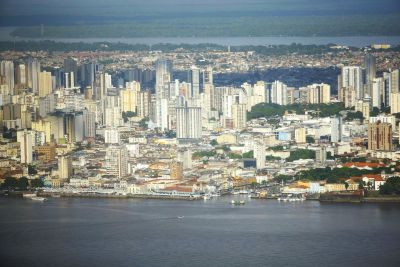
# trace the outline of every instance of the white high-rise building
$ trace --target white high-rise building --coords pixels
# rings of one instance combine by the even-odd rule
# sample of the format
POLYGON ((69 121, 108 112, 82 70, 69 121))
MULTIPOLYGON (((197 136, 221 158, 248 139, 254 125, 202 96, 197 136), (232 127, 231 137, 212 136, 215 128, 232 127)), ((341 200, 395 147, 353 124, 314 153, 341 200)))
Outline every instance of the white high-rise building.
POLYGON ((363 84, 362 72, 362 68, 358 66, 345 66, 342 68, 341 79, 341 86, 344 87, 351 89, 355 91, 355 96, 356 100, 358 100, 363 99, 364 95, 363 84))
POLYGON ((120 107, 116 106, 117 107, 111 107, 105 108, 104 117, 104 125, 108 127, 117 127, 122 125, 122 113, 120 107))
POLYGON ((106 144, 119 144, 120 142, 120 134, 118 130, 119 129, 113 128, 106 128, 104 131, 104 139, 106 144))
POLYGON ((128 173, 128 159, 129 155, 127 150, 125 146, 110 146, 106 148, 105 163, 105 167, 108 175, 112 175, 121 178, 125 177, 128 173))
POLYGON ((265 168, 266 155, 265 154, 265 147, 263 143, 261 142, 255 142, 254 147, 254 151, 253 149, 254 155, 255 160, 256 158, 256 165, 257 169, 261 169, 265 168))
POLYGON ((372 82, 372 96, 371 94, 372 100, 372 106, 380 109, 383 102, 384 90, 384 82, 383 78, 374 78, 372 82))
POLYGON ((202 126, 201 107, 194 107, 188 106, 186 102, 185 105, 180 107, 176 107, 176 125, 177 131, 176 129, 178 139, 193 140, 197 140, 202 138, 202 126))
POLYGON ((195 98, 199 98, 200 92, 200 71, 196 66, 192 66, 191 69, 188 74, 188 81, 191 85, 191 97, 195 98))
POLYGON ((275 81, 272 85, 272 97, 271 95, 272 103, 273 103, 281 105, 286 105, 287 103, 287 85, 279 81, 275 81))
POLYGON ((69 179, 72 174, 72 159, 64 155, 62 155, 58 157, 58 174, 60 179, 69 179))
POLYGON ((236 103, 232 105, 232 112, 233 128, 240 130, 246 128, 247 118, 247 108, 246 104, 242 104, 236 103))
POLYGON ((342 117, 332 117, 331 120, 331 142, 334 143, 341 142, 342 140, 342 117))
POLYGON ((19 142, 20 146, 20 162, 23 164, 28 164, 32 163, 33 159, 32 155, 34 143, 35 143, 35 135, 34 131, 21 130, 23 131, 17 131, 17 142, 19 142))
POLYGON ((28 86, 33 89, 31 90, 35 93, 38 93, 39 87, 39 74, 41 70, 40 63, 38 60, 30 58, 27 62, 28 72, 28 76, 27 78, 28 86))

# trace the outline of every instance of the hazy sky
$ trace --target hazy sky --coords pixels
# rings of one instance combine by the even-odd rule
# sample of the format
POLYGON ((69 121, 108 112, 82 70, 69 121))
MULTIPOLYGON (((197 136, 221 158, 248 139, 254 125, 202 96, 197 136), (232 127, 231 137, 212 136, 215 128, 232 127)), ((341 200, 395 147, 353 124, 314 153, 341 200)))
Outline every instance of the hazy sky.
POLYGON ((201 13, 205 15, 208 11, 214 14, 220 12, 238 14, 241 12, 246 15, 257 14, 264 12, 268 14, 285 15, 296 14, 309 15, 339 13, 361 14, 370 13, 400 13, 400 0, 203 0, 199 1, 187 0, 0 0, 0 11, 2 15, 12 16, 19 15, 65 15, 116 16, 149 15, 177 14, 194 13, 201 13))

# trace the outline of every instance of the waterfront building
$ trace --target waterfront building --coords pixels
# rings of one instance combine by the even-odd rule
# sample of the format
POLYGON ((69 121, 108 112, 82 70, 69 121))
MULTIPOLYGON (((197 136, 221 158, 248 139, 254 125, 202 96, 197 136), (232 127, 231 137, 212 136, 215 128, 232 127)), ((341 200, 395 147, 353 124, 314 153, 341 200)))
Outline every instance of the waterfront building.
POLYGON ((256 160, 256 167, 257 169, 261 169, 265 168, 266 157, 265 148, 265 144, 264 146, 263 142, 256 142, 254 143, 254 147, 253 154, 254 152, 254 157, 256 160))
POLYGON ((72 162, 71 158, 65 155, 61 155, 59 156, 58 157, 58 174, 60 179, 69 179, 72 174, 72 162))
POLYGON ((33 131, 23 130, 17 132, 17 141, 20 145, 20 162, 23 164, 28 164, 32 163, 33 159, 32 155, 34 143, 35 143, 35 135, 33 131))
POLYGON ((182 180, 183 178, 183 164, 184 163, 177 161, 170 163, 170 178, 176 180, 182 180))
POLYGON ((114 176, 118 178, 122 178, 125 177, 128 173, 128 152, 125 146, 116 146, 112 145, 112 146, 107 147, 106 151, 105 160, 105 167, 108 175, 110 175, 114 176))
POLYGON ((187 101, 184 105, 176 108, 176 126, 177 138, 184 142, 184 140, 191 141, 195 141, 201 139, 202 135, 202 128, 201 107, 196 107, 188 106, 187 101))

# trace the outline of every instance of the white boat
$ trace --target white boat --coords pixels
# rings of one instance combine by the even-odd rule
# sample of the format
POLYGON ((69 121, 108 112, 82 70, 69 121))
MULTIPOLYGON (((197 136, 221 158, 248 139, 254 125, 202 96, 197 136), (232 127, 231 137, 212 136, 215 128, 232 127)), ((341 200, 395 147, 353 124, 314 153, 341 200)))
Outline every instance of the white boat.
POLYGON ((184 218, 184 216, 179 216, 176 218, 180 219, 184 218))
POLYGON ((36 196, 29 198, 34 201, 36 201, 43 202, 47 200, 47 199, 43 197, 39 197, 36 196))
POLYGON ((231 200, 231 204, 234 205, 243 205, 246 203, 244 202, 246 201, 242 200, 239 201, 231 200))
POLYGON ((36 197, 36 193, 24 193, 23 196, 23 198, 31 198, 36 197))
POLYGON ((207 195, 203 195, 203 199, 206 200, 207 200, 211 199, 211 195, 209 194, 205 194, 207 195))

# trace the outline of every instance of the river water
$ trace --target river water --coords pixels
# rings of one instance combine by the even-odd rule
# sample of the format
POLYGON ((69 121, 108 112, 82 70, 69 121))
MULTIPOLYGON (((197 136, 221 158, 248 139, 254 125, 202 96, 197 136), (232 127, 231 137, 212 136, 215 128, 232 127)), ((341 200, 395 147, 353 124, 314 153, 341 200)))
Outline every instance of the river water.
POLYGON ((127 38, 23 38, 19 37, 15 38, 9 35, 16 28, 12 27, 0 27, 0 41, 42 40, 50 40, 60 42, 84 42, 88 43, 99 42, 119 42, 129 44, 142 44, 151 45, 163 43, 178 44, 192 44, 209 43, 227 46, 230 45, 234 46, 247 45, 288 45, 294 43, 298 43, 306 45, 314 44, 317 45, 333 44, 361 47, 368 46, 372 44, 381 44, 400 45, 400 36, 349 36, 327 37, 314 36, 310 37, 282 36, 258 37, 175 37, 149 37, 127 38))
POLYGON ((266 266, 400 266, 399 250, 400 246, 400 205, 356 204, 322 204, 312 201, 301 203, 280 203, 275 200, 254 200, 246 199, 246 206, 233 206, 229 204, 231 198, 222 198, 205 201, 189 201, 78 199, 51 199, 44 203, 36 203, 29 200, 0 198, 0 254, 1 266, 266 266))

